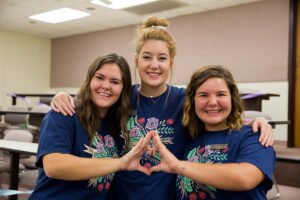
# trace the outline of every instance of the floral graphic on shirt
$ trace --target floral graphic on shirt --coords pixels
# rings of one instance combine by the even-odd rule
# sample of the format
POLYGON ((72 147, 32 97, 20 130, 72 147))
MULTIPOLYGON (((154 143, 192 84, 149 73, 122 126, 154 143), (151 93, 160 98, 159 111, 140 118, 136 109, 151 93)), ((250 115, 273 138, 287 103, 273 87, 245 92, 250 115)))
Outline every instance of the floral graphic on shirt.
MULTIPOLYGON (((97 133, 96 134, 93 139, 92 143, 92 147, 90 147, 86 145, 84 145, 86 149, 83 151, 90 154, 92 154, 92 158, 101 158, 110 157, 114 158, 119 157, 118 155, 118 151, 113 138, 111 135, 107 135, 103 136, 97 133)), ((87 186, 97 187, 99 191, 105 190, 109 189, 114 176, 114 173, 108 175, 95 178, 89 180, 89 185, 87 186)))
MULTIPOLYGON (((137 116, 131 116, 128 121, 127 125, 127 129, 129 130, 130 137, 129 146, 130 150, 140 139, 140 138, 145 137, 145 136, 149 131, 156 130, 160 136, 163 143, 166 144, 173 144, 173 139, 172 135, 174 134, 174 127, 171 125, 175 124, 173 119, 161 120, 161 121, 157 118, 153 117, 146 119, 142 117, 141 118, 137 118, 137 116)), ((146 153, 142 156, 141 160, 141 164, 147 167, 158 164, 159 163, 161 159, 160 155, 156 152, 153 156, 146 153)))
MULTIPOLYGON (((195 200, 200 199, 205 199, 209 197, 209 199, 215 199, 217 190, 216 188, 208 185, 202 184, 191 179, 187 177, 178 175, 176 186, 180 189, 182 198, 186 198, 195 200)), ((226 148, 214 148, 214 145, 207 145, 203 147, 196 147, 194 148, 188 153, 187 160, 191 162, 198 163, 216 163, 223 162, 227 160, 227 153, 228 149, 226 148)))

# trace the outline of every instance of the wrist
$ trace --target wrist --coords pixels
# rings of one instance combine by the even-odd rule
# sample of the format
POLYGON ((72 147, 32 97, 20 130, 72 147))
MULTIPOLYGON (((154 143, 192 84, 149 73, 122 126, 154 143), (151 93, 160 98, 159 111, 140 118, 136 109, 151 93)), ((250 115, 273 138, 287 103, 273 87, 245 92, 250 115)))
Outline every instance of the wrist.
POLYGON ((186 169, 186 167, 184 163, 184 162, 179 160, 176 164, 175 170, 174 174, 175 173, 179 175, 182 175, 186 169))
POLYGON ((122 157, 116 159, 118 168, 118 171, 124 170, 124 163, 123 165, 124 162, 122 157))

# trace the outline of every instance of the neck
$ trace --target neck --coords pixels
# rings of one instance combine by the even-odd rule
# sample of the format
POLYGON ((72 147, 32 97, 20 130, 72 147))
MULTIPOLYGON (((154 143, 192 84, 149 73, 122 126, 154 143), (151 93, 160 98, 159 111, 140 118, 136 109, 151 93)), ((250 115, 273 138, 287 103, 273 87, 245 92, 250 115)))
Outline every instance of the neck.
POLYGON ((99 116, 101 119, 105 119, 104 118, 106 115, 108 110, 104 109, 100 109, 99 112, 99 116))
POLYGON ((162 95, 167 89, 167 85, 165 84, 161 86, 155 87, 148 87, 142 84, 141 85, 138 90, 140 94, 141 94, 146 97, 156 97, 162 95))
POLYGON ((205 125, 205 130, 210 131, 220 131, 225 130, 229 128, 228 126, 217 126, 205 125))

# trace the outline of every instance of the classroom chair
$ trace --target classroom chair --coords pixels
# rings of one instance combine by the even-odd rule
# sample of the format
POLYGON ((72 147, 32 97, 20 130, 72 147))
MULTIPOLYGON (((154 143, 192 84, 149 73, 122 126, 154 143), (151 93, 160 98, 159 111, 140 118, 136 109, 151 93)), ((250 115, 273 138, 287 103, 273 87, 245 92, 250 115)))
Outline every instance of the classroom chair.
MULTIPOLYGON (((4 131, 4 135, 5 135, 7 131, 14 129, 25 129, 27 125, 29 117, 29 115, 27 114, 5 114, 4 117, 4 121, 5 125, 4 125, 6 129, 4 131)), ((28 111, 27 108, 28 107, 16 106, 12 106, 7 108, 8 111, 28 111)))
MULTIPOLYGON (((8 132, 7 133, 4 137, 3 139, 5 140, 9 140, 27 142, 32 142, 33 140, 32 132, 31 134, 30 132, 25 130, 16 129, 8 132)), ((3 157, 1 161, 0 164, 0 169, 1 169, 0 173, 5 172, 9 172, 10 168, 10 158, 9 154, 4 151, 3 150, 4 158, 3 157)), ((25 167, 21 162, 19 165, 19 170, 21 170, 21 171, 25 169, 25 167)), ((20 158, 27 158, 30 156, 28 155, 21 155, 20 158)), ((1 185, 1 181, 0 183, 1 185)))

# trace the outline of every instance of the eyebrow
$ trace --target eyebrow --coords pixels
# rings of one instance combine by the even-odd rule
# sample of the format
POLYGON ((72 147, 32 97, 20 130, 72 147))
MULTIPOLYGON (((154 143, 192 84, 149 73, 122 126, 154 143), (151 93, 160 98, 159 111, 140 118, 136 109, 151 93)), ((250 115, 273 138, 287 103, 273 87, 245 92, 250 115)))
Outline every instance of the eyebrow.
MULTIPOLYGON (((157 55, 162 56, 160 55, 169 56, 169 54, 167 53, 160 53, 157 55)), ((145 51, 146 52, 142 52, 142 54, 151 54, 152 56, 153 53, 145 51)))
MULTIPOLYGON (((230 91, 224 90, 220 90, 222 91, 218 91, 215 93, 230 93, 230 91)), ((209 92, 204 91, 199 91, 195 93, 198 94, 205 94, 209 92)))
MULTIPOLYGON (((106 77, 106 76, 99 72, 97 72, 96 71, 95 76, 101 76, 106 77)), ((112 77, 111 80, 115 80, 122 81, 122 77, 120 78, 118 78, 112 77)))

